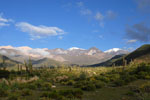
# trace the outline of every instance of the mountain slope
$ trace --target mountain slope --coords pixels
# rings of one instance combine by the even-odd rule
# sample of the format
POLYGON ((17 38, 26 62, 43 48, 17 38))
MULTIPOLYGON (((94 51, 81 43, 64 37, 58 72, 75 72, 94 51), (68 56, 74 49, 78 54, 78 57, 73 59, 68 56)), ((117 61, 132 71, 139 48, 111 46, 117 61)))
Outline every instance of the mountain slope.
MULTIPOLYGON (((144 45, 132 52, 124 57, 124 58, 127 62, 128 65, 131 61, 138 61, 136 60, 140 61, 138 60, 142 61, 146 61, 144 59, 146 58, 150 60, 150 55, 149 57, 150 53, 150 44, 145 44, 147 45, 144 45)), ((117 65, 123 65, 123 58, 120 59, 114 62, 116 66, 117 65)))
POLYGON ((16 61, 21 62, 22 62, 23 64, 24 60, 28 60, 30 58, 32 60, 38 60, 46 58, 57 61, 58 62, 69 64, 85 65, 89 65, 99 63, 107 60, 116 55, 122 54, 126 54, 128 52, 122 49, 117 48, 111 49, 105 52, 102 51, 95 47, 89 48, 90 49, 85 49, 74 47, 67 49, 66 50, 61 48, 52 49, 44 48, 33 48, 26 46, 17 47, 7 46, 0 46, 0 54, 4 55, 16 61))
POLYGON ((114 62, 123 57, 124 56, 126 55, 124 54, 120 55, 117 55, 108 60, 104 62, 92 65, 89 66, 93 67, 104 66, 112 66, 114 62))
POLYGON ((2 65, 3 61, 5 62, 4 65, 5 67, 9 67, 17 65, 19 62, 13 60, 5 56, 1 55, 0 56, 0 67, 3 67, 3 63, 2 65))
POLYGON ((121 57, 117 57, 117 58, 114 57, 107 61, 102 63, 91 65, 92 66, 96 66, 94 67, 99 66, 110 66, 114 65, 118 66, 123 65, 123 60, 124 58, 127 62, 128 65, 131 61, 139 62, 148 61, 150 61, 150 44, 145 44, 147 45, 144 45, 140 47, 134 51, 128 54, 121 57))
POLYGON ((56 61, 52 59, 46 58, 42 58, 44 59, 37 60, 33 60, 32 63, 34 67, 57 67, 63 64, 63 63, 56 61))

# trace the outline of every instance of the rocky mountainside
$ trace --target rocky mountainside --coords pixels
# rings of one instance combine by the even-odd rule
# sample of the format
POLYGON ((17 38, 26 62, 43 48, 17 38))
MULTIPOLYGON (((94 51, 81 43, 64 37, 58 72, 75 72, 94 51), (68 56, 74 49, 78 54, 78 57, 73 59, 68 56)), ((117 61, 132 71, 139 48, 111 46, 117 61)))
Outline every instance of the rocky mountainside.
POLYGON ((54 49, 40 48, 36 48, 34 49, 26 46, 20 47, 4 46, 0 46, 0 54, 4 55, 12 59, 17 61, 22 62, 25 60, 29 59, 29 58, 33 60, 38 60, 46 58, 57 61, 62 63, 69 64, 87 65, 93 64, 105 61, 118 54, 124 54, 129 53, 126 51, 121 49, 115 50, 116 49, 109 50, 104 52, 95 47, 90 48, 86 50, 87 49, 83 49, 75 47, 70 48, 66 50, 64 49, 58 48, 54 49))

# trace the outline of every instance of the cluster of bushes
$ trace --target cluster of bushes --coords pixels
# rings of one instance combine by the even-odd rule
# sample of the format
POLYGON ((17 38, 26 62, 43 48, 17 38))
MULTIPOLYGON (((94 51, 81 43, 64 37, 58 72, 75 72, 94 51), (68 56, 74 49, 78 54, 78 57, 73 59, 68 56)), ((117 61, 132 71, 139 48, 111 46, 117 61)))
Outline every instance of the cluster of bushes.
POLYGON ((5 82, 1 82, 3 83, 0 83, 0 97, 4 97, 8 96, 8 93, 9 87, 5 82))
POLYGON ((82 90, 78 89, 74 90, 70 89, 71 90, 66 90, 52 91, 50 92, 46 91, 41 94, 41 98, 48 98, 58 100, 74 99, 82 99, 83 95, 83 94, 82 90))
POLYGON ((111 72, 99 75, 100 76, 96 76, 96 79, 99 80, 100 80, 106 83, 112 83, 113 86, 118 86, 127 85, 129 83, 134 81, 138 79, 150 79, 150 64, 143 63, 139 63, 141 64, 136 65, 137 67, 133 69, 121 70, 119 69, 115 71, 114 70, 111 72))
POLYGON ((131 97, 134 97, 138 100, 149 100, 145 98, 149 98, 150 90, 150 82, 148 82, 143 84, 142 84, 138 86, 133 85, 128 87, 131 89, 125 94, 131 97))
POLYGON ((79 81, 74 84, 75 89, 76 88, 79 88, 85 91, 95 91, 93 90, 97 89, 101 88, 105 86, 105 83, 101 81, 89 81, 85 80, 83 81, 79 81))
POLYGON ((10 72, 6 70, 1 70, 0 68, 0 78, 9 78, 10 74, 10 72))

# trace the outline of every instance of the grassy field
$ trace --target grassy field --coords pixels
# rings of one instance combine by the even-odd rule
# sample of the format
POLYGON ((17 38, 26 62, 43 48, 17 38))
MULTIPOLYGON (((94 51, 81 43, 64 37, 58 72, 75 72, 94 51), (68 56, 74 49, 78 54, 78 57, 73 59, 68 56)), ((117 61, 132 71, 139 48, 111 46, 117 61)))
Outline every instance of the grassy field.
POLYGON ((30 68, 27 70, 23 70, 26 68, 22 68, 22 70, 16 69, 18 68, 6 70, 2 69, 0 71, 0 100, 150 100, 150 64, 145 63, 141 63, 139 64, 131 64, 127 66, 113 67, 93 67, 95 68, 87 67, 68 67, 50 68, 46 68, 38 69, 30 68))

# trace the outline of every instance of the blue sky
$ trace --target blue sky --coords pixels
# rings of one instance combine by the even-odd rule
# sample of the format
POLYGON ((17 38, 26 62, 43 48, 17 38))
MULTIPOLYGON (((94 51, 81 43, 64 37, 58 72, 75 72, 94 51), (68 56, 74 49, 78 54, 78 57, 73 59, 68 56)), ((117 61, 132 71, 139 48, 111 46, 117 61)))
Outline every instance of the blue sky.
POLYGON ((150 8, 150 0, 1 0, 0 5, 0 46, 4 46, 11 45, 16 47, 23 46, 28 46, 34 48, 47 48, 51 49, 58 48, 62 48, 67 49, 71 47, 77 47, 87 49, 91 47, 96 47, 103 51, 113 48, 134 49, 145 43, 150 43, 150 11, 147 9, 150 8))

